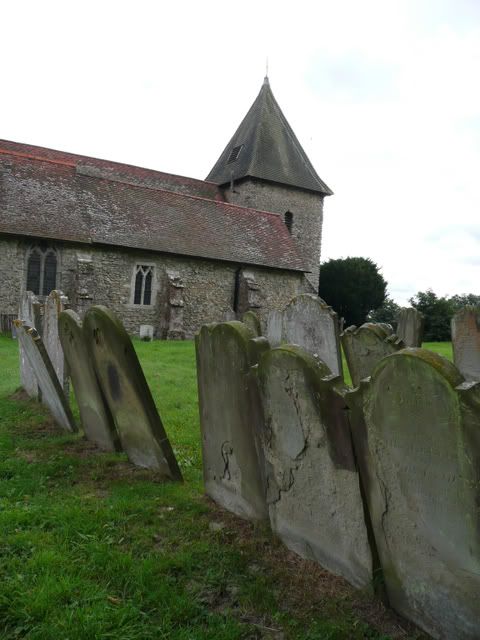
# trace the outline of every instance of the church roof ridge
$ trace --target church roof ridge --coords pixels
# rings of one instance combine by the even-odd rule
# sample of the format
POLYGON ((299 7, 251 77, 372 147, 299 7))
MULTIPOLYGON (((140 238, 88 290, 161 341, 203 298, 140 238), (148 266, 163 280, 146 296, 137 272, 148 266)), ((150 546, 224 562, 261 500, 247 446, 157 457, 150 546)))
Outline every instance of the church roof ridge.
POLYGON ((207 179, 216 183, 220 186, 247 177, 262 179, 290 186, 318 192, 324 195, 332 195, 332 191, 317 174, 276 100, 271 89, 269 79, 266 75, 260 92, 207 177, 207 179))

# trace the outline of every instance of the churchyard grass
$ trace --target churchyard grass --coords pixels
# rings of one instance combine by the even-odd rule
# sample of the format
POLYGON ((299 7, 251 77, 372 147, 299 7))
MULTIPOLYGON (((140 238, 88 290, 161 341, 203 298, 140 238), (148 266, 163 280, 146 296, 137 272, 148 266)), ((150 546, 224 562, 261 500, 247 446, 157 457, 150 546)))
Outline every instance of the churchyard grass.
MULTIPOLYGON (((55 427, 42 407, 16 393, 19 384, 17 343, 0 335, 0 639, 68 640, 109 639, 229 640, 261 638, 307 640, 418 638, 423 637, 363 593, 356 592, 343 581, 292 555, 262 526, 253 526, 222 511, 203 497, 194 350, 193 342, 134 342, 184 475, 185 483, 163 482, 154 472, 133 468, 122 454, 101 453, 79 434, 65 434, 55 427)), ((427 345, 451 358, 450 344, 427 345)), ((72 396, 75 418, 79 419, 72 396)))

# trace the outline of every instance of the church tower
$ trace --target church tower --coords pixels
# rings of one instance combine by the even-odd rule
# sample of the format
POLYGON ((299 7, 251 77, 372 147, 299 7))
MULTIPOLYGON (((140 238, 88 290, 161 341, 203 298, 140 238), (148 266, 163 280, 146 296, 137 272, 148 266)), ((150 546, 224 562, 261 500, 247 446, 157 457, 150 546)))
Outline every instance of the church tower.
POLYGON ((266 76, 260 93, 206 179, 221 186, 227 201, 242 206, 274 212, 281 215, 298 248, 308 270, 307 277, 317 292, 318 285, 324 197, 333 193, 317 174, 281 110, 271 90, 269 80, 266 76))

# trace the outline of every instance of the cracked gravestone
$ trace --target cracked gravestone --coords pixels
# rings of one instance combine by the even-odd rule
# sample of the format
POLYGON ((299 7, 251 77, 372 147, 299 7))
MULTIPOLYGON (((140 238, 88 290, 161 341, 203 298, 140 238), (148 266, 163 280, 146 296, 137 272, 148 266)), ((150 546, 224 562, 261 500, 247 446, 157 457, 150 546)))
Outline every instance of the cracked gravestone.
POLYGON ((423 338, 424 322, 424 315, 413 307, 401 308, 397 316, 397 325, 396 334, 403 342, 408 347, 421 347, 423 338))
POLYGON ((216 502, 228 510, 246 519, 261 520, 268 518, 266 503, 260 435, 263 423, 261 407, 255 375, 251 368, 257 364, 260 353, 268 348, 268 342, 263 338, 254 339, 250 330, 241 322, 234 321, 224 323, 204 325, 196 337, 197 367, 205 492, 216 502))
POLYGON ((480 383, 466 383, 454 365, 436 354, 422 349, 406 349, 382 360, 373 371, 371 381, 363 381, 360 387, 346 396, 353 413, 352 430, 364 484, 389 601, 392 607, 439 640, 478 640, 480 615, 480 433, 480 383))
POLYGON ((68 299, 60 290, 52 290, 49 295, 45 298, 42 334, 42 339, 58 378, 67 398, 69 394, 69 389, 68 374, 63 351, 58 332, 58 322, 59 314, 65 309, 68 304, 68 299))
POLYGON ((247 310, 242 316, 241 320, 250 330, 255 337, 260 337, 262 334, 260 319, 256 313, 251 310, 247 310))
POLYGON ((93 306, 87 311, 83 323, 83 329, 87 346, 92 357, 98 380, 109 409, 123 448, 131 462, 137 466, 157 470, 165 476, 175 480, 181 480, 182 476, 175 456, 131 341, 122 324, 114 314, 103 306, 93 306))
POLYGON ((282 312, 282 343, 295 344, 301 347, 311 354, 317 356, 323 360, 333 374, 342 376, 342 365, 339 332, 338 316, 323 300, 311 294, 302 294, 293 298, 282 312))
POLYGON ((258 374, 265 415, 264 448, 270 519, 273 530, 289 548, 305 558, 312 559, 328 570, 345 578, 356 587, 370 586, 372 578, 372 559, 368 541, 358 474, 354 457, 345 402, 343 397, 346 387, 339 376, 332 376, 327 365, 296 345, 283 345, 264 354, 260 360, 258 374))
POLYGON ((453 357, 455 364, 465 378, 471 381, 480 380, 480 307, 466 306, 454 315, 451 322, 453 357))
POLYGON ((361 380, 369 376, 377 363, 383 358, 403 348, 404 344, 396 335, 389 332, 382 324, 366 323, 360 327, 352 326, 347 328, 342 334, 341 339, 353 386, 358 386, 361 380))
POLYGON ((29 326, 21 320, 15 320, 18 339, 33 371, 41 391, 41 401, 49 410, 57 424, 67 431, 73 432, 77 430, 68 402, 42 340, 36 329, 29 326))
POLYGON ((80 317, 73 310, 67 310, 60 313, 58 321, 58 332, 68 366, 79 410, 82 427, 87 438, 106 451, 121 451, 119 438, 110 412, 98 382, 93 363, 87 347, 80 317))
MULTIPOLYGON (((27 291, 22 294, 19 304, 18 318, 30 327, 34 328, 41 334, 41 318, 42 306, 35 295, 31 291, 27 291)), ((20 377, 22 386, 30 398, 40 399, 38 382, 36 376, 22 345, 22 341, 19 341, 20 377)))

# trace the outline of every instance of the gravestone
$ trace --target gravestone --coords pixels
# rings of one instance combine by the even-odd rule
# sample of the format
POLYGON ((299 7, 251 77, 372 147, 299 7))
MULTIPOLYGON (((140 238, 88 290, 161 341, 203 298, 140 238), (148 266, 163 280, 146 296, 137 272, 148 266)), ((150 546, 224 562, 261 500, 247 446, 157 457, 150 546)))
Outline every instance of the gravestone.
POLYGON ((180 274, 174 271, 166 270, 167 282, 168 310, 168 317, 167 340, 184 340, 185 336, 183 315, 184 311, 184 285, 180 274))
POLYGON ((87 349, 81 319, 73 310, 67 310, 60 313, 58 322, 59 336, 68 365, 79 410, 81 423, 87 438, 98 445, 102 449, 108 451, 117 451, 121 450, 119 438, 115 428, 113 420, 100 388, 90 354, 87 349))
POLYGON ((363 460, 360 464, 386 587, 391 606, 439 640, 475 640, 479 639, 480 603, 480 440, 479 436, 480 388, 479 383, 466 383, 454 365, 436 354, 422 349, 406 349, 381 361, 373 371, 370 383, 366 381, 346 399, 356 412, 352 425, 357 456, 363 460))
POLYGON ((87 346, 91 354, 99 383, 107 403, 123 448, 131 462, 138 466, 157 470, 167 477, 177 480, 182 479, 179 467, 131 341, 122 324, 113 313, 103 306, 93 306, 87 311, 83 323, 83 329, 87 346))
MULTIPOLYGON (((41 334, 42 316, 42 306, 35 295, 31 291, 27 291, 22 294, 19 304, 18 318, 24 322, 30 327, 34 328, 41 334)), ((35 399, 39 399, 39 386, 33 369, 21 343, 19 340, 20 377, 23 388, 30 397, 35 399)), ((16 327, 14 322, 15 330, 16 332, 16 327)))
POLYGON ((247 326, 252 333, 254 337, 259 337, 262 335, 260 319, 256 313, 250 310, 243 314, 241 319, 243 323, 247 326))
POLYGON ((413 307, 401 308, 397 316, 397 325, 396 334, 404 343, 408 347, 421 347, 423 338, 424 320, 424 315, 413 307))
POLYGON ((268 312, 266 320, 266 336, 268 340, 271 347, 275 347, 280 345, 282 341, 282 328, 283 316, 282 311, 278 310, 272 310, 268 312))
POLYGON ((466 380, 480 380, 480 307, 466 306, 455 314, 452 319, 451 324, 453 355, 454 362, 457 367, 466 380))
POLYGON ((282 328, 282 343, 295 344, 301 347, 311 354, 316 355, 323 360, 333 374, 342 376, 342 365, 339 332, 338 316, 323 300, 311 294, 302 294, 292 299, 283 311, 282 328))
POLYGON ((18 340, 38 382, 41 392, 41 402, 47 406, 58 425, 67 431, 73 432, 77 430, 69 404, 61 386, 42 340, 36 329, 29 326, 21 320, 15 320, 18 340))
POLYGON ((268 517, 266 502, 260 434, 263 422, 255 375, 251 369, 258 361, 259 354, 268 348, 268 342, 263 338, 252 339, 253 335, 242 322, 234 321, 225 323, 204 325, 196 337, 197 367, 205 492, 221 506, 244 518, 255 520, 262 520, 268 517))
POLYGON ((146 341, 152 341, 154 336, 154 329, 153 325, 140 325, 139 332, 139 336, 141 340, 146 341))
POLYGON ((362 379, 369 376, 377 363, 386 356, 396 352, 404 347, 403 342, 394 334, 389 333, 387 329, 378 324, 370 323, 365 323, 359 328, 352 326, 347 328, 343 333, 341 337, 342 344, 350 373, 353 386, 358 386, 362 379))
POLYGON ((332 376, 326 364, 297 346, 285 345, 266 352, 260 359, 258 375, 265 413, 264 448, 270 519, 273 530, 289 548, 305 558, 313 559, 325 568, 344 577, 356 587, 366 587, 372 582, 372 559, 367 537, 362 500, 343 394, 347 390, 341 378, 332 376))
POLYGON ((63 351, 58 332, 58 320, 60 313, 68 306, 68 299, 60 290, 52 290, 50 294, 45 298, 43 322, 42 335, 42 339, 65 395, 68 399, 69 391, 68 374, 63 351))

